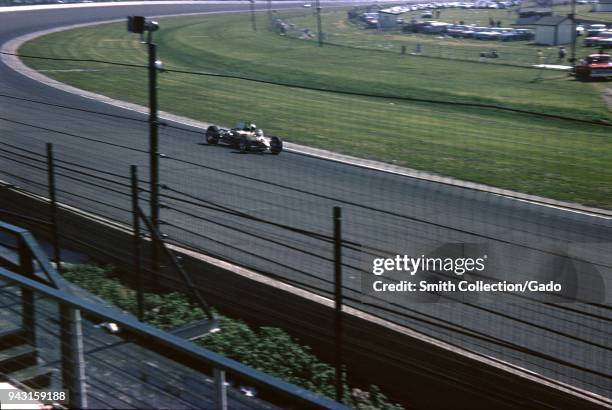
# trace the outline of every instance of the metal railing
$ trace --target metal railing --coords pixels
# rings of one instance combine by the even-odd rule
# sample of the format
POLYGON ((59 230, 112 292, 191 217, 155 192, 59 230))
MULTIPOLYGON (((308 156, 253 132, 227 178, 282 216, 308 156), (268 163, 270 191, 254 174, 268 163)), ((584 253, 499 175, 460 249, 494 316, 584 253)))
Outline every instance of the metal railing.
MULTIPOLYGON (((212 372, 212 380, 208 377, 212 393, 208 400, 212 400, 215 408, 223 409, 228 408, 228 387, 226 375, 245 384, 256 386, 260 393, 259 397, 267 403, 264 407, 276 407, 344 409, 344 405, 261 372, 198 346, 186 340, 143 323, 131 316, 116 310, 74 296, 68 291, 62 290, 62 279, 55 270, 42 256, 42 251, 26 230, 4 223, 0 223, 0 233, 17 238, 18 246, 14 247, 9 243, 8 248, 17 248, 20 257, 17 263, 4 256, 0 256, 0 282, 18 287, 21 291, 21 304, 16 297, 14 305, 3 303, 3 308, 21 315, 22 334, 28 335, 26 342, 33 345, 37 344, 35 332, 39 326, 47 326, 51 323, 60 323, 56 335, 60 337, 61 347, 56 363, 61 367, 61 384, 69 393, 71 408, 88 408, 88 388, 95 384, 95 374, 86 365, 90 349, 87 330, 84 334, 84 323, 81 319, 81 315, 91 321, 114 323, 121 329, 124 341, 134 342, 153 354, 161 354, 165 360, 169 360, 201 375, 202 384, 212 372), (39 267, 55 281, 45 280, 35 273, 39 267), (41 307, 50 303, 54 305, 51 309, 41 307), (40 314, 40 323, 36 318, 40 314)), ((143 383, 148 377, 141 376, 143 383)), ((261 403, 252 407, 263 407, 261 403)), ((1 290, 5 297, 7 291, 1 290)))

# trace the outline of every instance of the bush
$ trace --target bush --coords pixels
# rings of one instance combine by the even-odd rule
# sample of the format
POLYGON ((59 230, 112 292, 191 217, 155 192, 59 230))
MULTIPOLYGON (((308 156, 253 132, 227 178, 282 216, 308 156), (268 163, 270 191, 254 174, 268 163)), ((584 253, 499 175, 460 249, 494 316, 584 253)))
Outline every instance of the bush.
MULTIPOLYGON (((255 330, 242 321, 233 319, 217 314, 222 331, 208 335, 195 341, 198 345, 266 373, 276 376, 289 382, 333 398, 335 393, 334 387, 335 372, 333 367, 321 361, 311 352, 311 348, 303 345, 280 328, 264 327, 255 330)), ((136 292, 123 284, 117 279, 113 278, 114 268, 89 265, 70 265, 62 272, 66 279, 114 304, 123 310, 133 314, 137 312, 136 292)), ((204 312, 198 307, 193 306, 184 295, 176 292, 163 295, 144 293, 145 322, 165 330, 169 330, 205 317, 204 312)), ((355 409, 366 410, 380 409, 387 410, 399 410, 403 408, 399 405, 389 403, 387 398, 377 386, 370 386, 369 390, 351 389, 345 385, 345 402, 355 409)))

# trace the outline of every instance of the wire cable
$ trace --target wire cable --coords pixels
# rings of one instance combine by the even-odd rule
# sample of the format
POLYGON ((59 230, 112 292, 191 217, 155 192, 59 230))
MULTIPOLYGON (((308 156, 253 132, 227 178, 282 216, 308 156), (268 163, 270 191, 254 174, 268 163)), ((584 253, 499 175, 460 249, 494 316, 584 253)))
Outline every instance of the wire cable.
MULTIPOLYGON (((612 126, 612 124, 605 121, 599 121, 575 118, 502 106, 493 104, 475 103, 427 99, 400 96, 366 93, 361 92, 309 86, 273 81, 251 78, 243 76, 175 69, 164 69, 165 72, 171 73, 202 76, 240 80, 297 89, 330 93, 353 96, 387 99, 441 105, 452 105, 466 107, 490 109, 546 118, 551 118, 563 120, 607 127, 612 126)), ((4 51, 0 51, 0 54, 9 55, 24 58, 40 59, 54 61, 60 61, 83 62, 103 64, 136 68, 148 69, 147 65, 124 63, 94 59, 79 59, 69 58, 47 57, 28 55, 23 55, 4 51)))
POLYGON ((52 103, 21 97, 14 96, 0 93, 0 98, 4 98, 37 104, 70 110, 92 114, 133 121, 144 123, 148 123, 150 121, 148 119, 136 118, 131 117, 117 114, 106 113, 99 111, 92 110, 52 103))
POLYGON ((0 117, 0 120, 37 129, 55 133, 76 138, 98 143, 108 145, 115 147, 148 154, 148 151, 139 149, 132 147, 100 140, 70 133, 39 126, 19 121, 14 120, 4 117, 0 117))
MULTIPOLYGON (((452 331, 484 341, 493 341, 496 345, 509 348, 528 355, 536 357, 558 364, 601 377, 608 380, 612 380, 612 375, 588 368, 563 360, 554 357, 548 354, 542 353, 529 348, 526 348, 493 336, 484 336, 473 334, 467 331, 459 329, 452 329, 455 324, 447 325, 437 324, 429 320, 413 318, 412 316, 411 318, 424 323, 440 327, 447 330, 452 331)), ((401 316, 402 314, 392 309, 362 301, 354 298, 346 297, 346 299, 355 302, 374 307, 383 311, 401 316)), ((391 305, 398 306, 392 302, 391 305)), ((389 320, 385 318, 379 317, 382 319, 389 320)))

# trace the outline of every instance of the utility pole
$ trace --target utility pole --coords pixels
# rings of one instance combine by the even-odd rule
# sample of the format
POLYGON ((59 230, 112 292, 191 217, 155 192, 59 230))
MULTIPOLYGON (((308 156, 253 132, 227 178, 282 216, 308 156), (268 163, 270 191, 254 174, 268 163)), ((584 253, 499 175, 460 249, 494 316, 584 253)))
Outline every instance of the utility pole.
POLYGON ((323 45, 323 35, 322 28, 321 15, 321 11, 320 0, 316 0, 316 8, 317 22, 318 40, 318 44, 321 48, 323 45))
POLYGON ((272 27, 272 0, 267 0, 267 13, 269 22, 269 26, 272 27))
POLYGON ((257 31, 255 16, 255 0, 250 0, 250 4, 251 18, 252 27, 253 31, 257 31))
MULTIPOLYGON (((157 88, 156 45, 151 40, 149 35, 148 47, 149 61, 148 67, 149 77, 149 102, 150 112, 149 116, 150 130, 149 146, 150 168, 150 213, 152 223, 155 229, 159 229, 159 161, 158 120, 157 88)), ((151 244, 152 246, 152 269, 156 275, 159 271, 160 261, 159 248, 155 238, 152 238, 151 244)))
POLYGON ((572 66, 572 71, 575 71, 576 55, 576 42, 577 38, 576 25, 575 12, 576 14, 576 0, 572 0, 571 7, 571 13, 567 16, 571 19, 573 32, 572 32, 571 55, 569 61, 572 66))
MULTIPOLYGON (((144 17, 140 16, 128 16, 127 27, 128 31, 142 35, 147 31, 148 63, 149 91, 149 151, 150 173, 150 216, 153 227, 159 231, 159 172, 158 113, 157 88, 157 73, 161 66, 161 62, 157 60, 156 51, 156 45, 152 40, 152 33, 160 28, 156 21, 146 21, 144 17)), ((151 247, 152 269, 155 274, 159 273, 160 263, 160 259, 159 248, 156 237, 151 239, 151 247)))

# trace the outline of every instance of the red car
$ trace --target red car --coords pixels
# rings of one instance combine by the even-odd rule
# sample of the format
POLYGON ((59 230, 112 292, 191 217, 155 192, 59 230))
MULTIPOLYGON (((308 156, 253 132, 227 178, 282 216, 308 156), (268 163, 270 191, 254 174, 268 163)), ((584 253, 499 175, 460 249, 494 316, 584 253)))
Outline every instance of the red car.
POLYGON ((591 54, 576 65, 575 70, 575 75, 577 79, 586 80, 597 78, 607 78, 612 77, 612 62, 609 54, 591 54))

